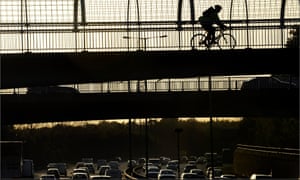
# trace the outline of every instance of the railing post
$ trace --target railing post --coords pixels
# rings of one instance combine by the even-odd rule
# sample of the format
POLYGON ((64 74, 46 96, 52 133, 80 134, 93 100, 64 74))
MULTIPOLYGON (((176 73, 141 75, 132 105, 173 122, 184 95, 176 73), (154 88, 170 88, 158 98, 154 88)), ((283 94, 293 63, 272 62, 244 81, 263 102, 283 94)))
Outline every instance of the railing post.
POLYGON ((169 77, 168 82, 168 92, 171 92, 171 81, 169 77))
POLYGON ((228 90, 231 90, 231 77, 228 77, 228 90))
POLYGON ((200 75, 197 80, 198 84, 198 91, 201 91, 200 85, 201 87, 200 79, 200 75))

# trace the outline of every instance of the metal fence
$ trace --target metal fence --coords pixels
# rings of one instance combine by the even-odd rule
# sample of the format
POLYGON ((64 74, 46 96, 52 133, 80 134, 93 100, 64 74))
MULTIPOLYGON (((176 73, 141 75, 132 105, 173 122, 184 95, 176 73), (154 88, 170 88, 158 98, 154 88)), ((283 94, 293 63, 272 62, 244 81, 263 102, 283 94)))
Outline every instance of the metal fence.
MULTIPOLYGON (((63 85, 59 85, 59 87, 63 87, 72 88, 69 90, 75 89, 81 93, 125 93, 168 92, 186 92, 209 91, 209 83, 211 83, 211 91, 220 91, 241 90, 244 83, 254 79, 256 77, 263 78, 257 82, 257 81, 249 87, 250 86, 246 87, 251 89, 274 88, 288 88, 292 87, 296 88, 300 86, 296 82, 300 79, 292 78, 288 81, 284 81, 277 78, 274 78, 269 75, 263 75, 259 76, 257 75, 255 76, 240 76, 232 77, 234 76, 222 77, 212 77, 210 82, 208 77, 201 77, 181 79, 161 79, 139 80, 121 81, 117 81, 98 83, 74 84, 63 85)), ((27 88, 16 88, 14 89, 1 89, 0 94, 27 94, 27 88)), ((49 88, 49 86, 45 87, 35 87, 38 88, 42 88, 44 92, 47 92, 47 88, 49 88)), ((62 94, 62 89, 58 92, 62 94)))
POLYGON ((163 1, 159 0, 109 0, 105 1, 87 0, 58 0, 54 1, 46 0, 0 0, 0 53, 51 52, 113 51, 160 50, 192 50, 190 41, 193 35, 200 32, 204 32, 197 19, 205 9, 215 4, 221 4, 223 8, 220 18, 229 27, 227 31, 235 37, 237 44, 236 49, 251 48, 282 48, 286 46, 288 40, 293 38, 290 32, 300 27, 300 6, 298 0, 283 1, 265 0, 212 0, 194 1, 194 6, 188 5, 190 1, 172 0, 163 1))

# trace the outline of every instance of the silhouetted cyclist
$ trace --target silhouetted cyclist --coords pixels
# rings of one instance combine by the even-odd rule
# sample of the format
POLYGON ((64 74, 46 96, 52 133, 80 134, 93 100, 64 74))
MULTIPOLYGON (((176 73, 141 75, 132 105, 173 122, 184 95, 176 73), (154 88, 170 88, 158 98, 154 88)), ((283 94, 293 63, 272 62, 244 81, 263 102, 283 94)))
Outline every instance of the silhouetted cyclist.
POLYGON ((215 43, 215 35, 216 27, 213 27, 213 24, 217 24, 221 29, 225 29, 226 27, 220 20, 218 14, 221 10, 223 8, 219 5, 215 5, 214 7, 211 7, 206 10, 203 12, 202 16, 199 17, 199 21, 202 26, 207 33, 207 40, 209 40, 210 44, 215 43))

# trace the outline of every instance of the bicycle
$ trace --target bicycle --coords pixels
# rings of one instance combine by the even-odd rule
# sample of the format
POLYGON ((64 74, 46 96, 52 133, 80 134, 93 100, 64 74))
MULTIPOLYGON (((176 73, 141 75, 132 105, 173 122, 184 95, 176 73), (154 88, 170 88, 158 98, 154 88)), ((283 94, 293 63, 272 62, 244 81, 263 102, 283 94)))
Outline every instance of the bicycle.
POLYGON ((216 32, 215 43, 213 43, 209 40, 207 38, 207 32, 203 33, 198 33, 193 35, 191 39, 191 44, 192 50, 198 50, 203 49, 203 47, 209 50, 210 49, 215 46, 219 47, 219 49, 229 48, 230 49, 234 49, 236 45, 236 40, 234 36, 228 33, 224 33, 225 30, 223 29, 218 29, 216 32))

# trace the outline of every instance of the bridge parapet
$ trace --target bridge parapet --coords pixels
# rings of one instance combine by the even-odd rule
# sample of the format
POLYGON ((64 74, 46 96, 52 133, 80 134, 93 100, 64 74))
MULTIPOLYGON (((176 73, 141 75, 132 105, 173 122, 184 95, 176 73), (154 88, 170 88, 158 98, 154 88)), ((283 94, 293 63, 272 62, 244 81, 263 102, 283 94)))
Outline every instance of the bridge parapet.
POLYGON ((279 148, 258 146, 242 145, 238 145, 234 153, 234 167, 235 173, 240 176, 244 176, 249 177, 253 173, 257 173, 272 174, 272 178, 298 178, 299 174, 299 161, 300 153, 299 155, 300 150, 298 149, 279 148))
POLYGON ((183 2, 182 8, 180 4, 181 0, 154 1, 142 0, 132 3, 128 0, 101 1, 89 0, 60 0, 50 3, 46 0, 36 1, 32 0, 20 1, 2 0, 0 4, 0 53, 50 52, 79 52, 86 51, 90 52, 131 51, 141 50, 145 51, 162 50, 191 50, 190 40, 194 34, 205 32, 196 20, 205 9, 215 4, 221 4, 223 8, 220 17, 229 28, 228 32, 236 38, 238 49, 251 48, 282 48, 286 46, 288 40, 292 38, 291 31, 300 28, 299 4, 297 0, 275 2, 271 0, 263 1, 251 0, 239 2, 233 0, 221 2, 216 0, 209 0, 198 2, 189 1, 195 4, 188 9, 183 2), (190 13, 194 17, 189 18, 190 13))
POLYGON ((244 90, 249 91, 253 90, 274 89, 294 89, 299 88, 299 84, 293 83, 299 80, 291 76, 291 81, 283 81, 268 75, 244 76, 218 76, 212 77, 211 82, 208 79, 208 77, 200 77, 176 79, 160 79, 140 80, 118 81, 107 82, 97 83, 90 83, 66 85, 52 86, 46 86, 30 87, 33 91, 28 92, 28 88, 20 88, 0 89, 0 94, 25 94, 27 93, 32 94, 74 93, 74 92, 83 93, 130 93, 173 92, 186 92, 209 91, 209 83, 211 83, 212 91, 237 90, 244 90))

